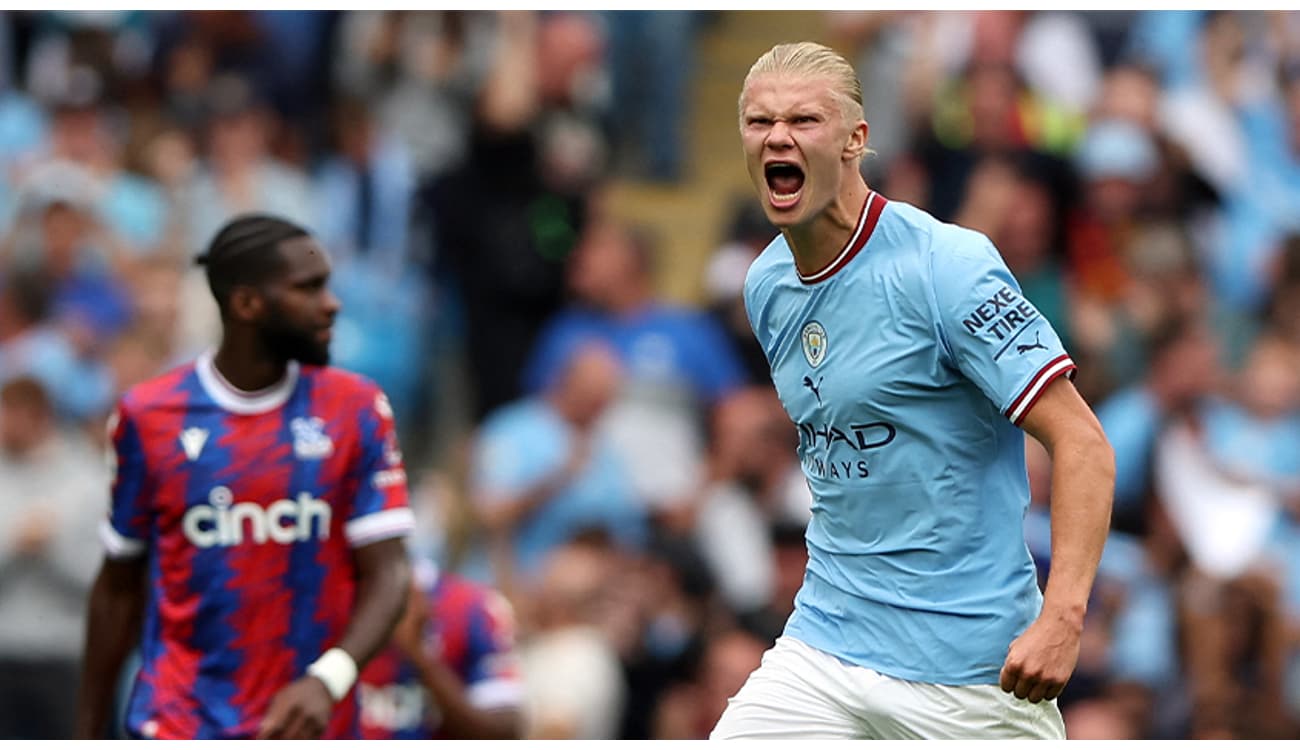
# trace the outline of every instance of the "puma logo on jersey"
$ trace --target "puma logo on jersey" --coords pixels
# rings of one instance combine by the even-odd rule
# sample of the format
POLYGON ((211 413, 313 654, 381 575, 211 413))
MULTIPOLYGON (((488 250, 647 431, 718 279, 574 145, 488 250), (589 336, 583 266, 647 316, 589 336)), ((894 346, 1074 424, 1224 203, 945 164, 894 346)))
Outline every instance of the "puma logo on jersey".
POLYGON ((1037 349, 1047 350, 1047 347, 1041 343, 1039 339, 1042 332, 1036 332, 1035 341, 1033 344, 1023 344, 1017 346, 1017 353, 1022 355, 1030 351, 1037 349))
POLYGON ((181 432, 179 437, 182 447, 189 461, 193 461, 197 460, 209 436, 209 430, 197 427, 190 427, 181 432))
POLYGON ((824 378, 819 378, 816 384, 814 384, 810 376, 805 376, 803 380, 803 386, 812 391, 819 405, 821 406, 822 402, 819 391, 819 388, 824 378))

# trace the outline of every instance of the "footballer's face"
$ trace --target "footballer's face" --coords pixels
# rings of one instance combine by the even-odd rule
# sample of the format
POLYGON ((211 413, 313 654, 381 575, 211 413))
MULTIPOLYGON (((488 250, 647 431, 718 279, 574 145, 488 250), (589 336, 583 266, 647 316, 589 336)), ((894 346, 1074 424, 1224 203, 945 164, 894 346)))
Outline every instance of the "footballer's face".
POLYGON ((267 348, 286 359, 292 359, 308 365, 328 365, 333 322, 340 308, 339 300, 327 287, 332 267, 323 248, 311 237, 299 237, 281 242, 277 251, 282 255, 286 271, 264 287, 268 305, 259 332, 267 348))
POLYGON ((855 171, 866 145, 867 125, 860 117, 850 121, 830 79, 824 76, 807 77, 786 73, 767 73, 752 78, 742 94, 741 133, 748 171, 769 222, 782 229, 808 224, 819 216, 838 195, 845 177, 855 171))

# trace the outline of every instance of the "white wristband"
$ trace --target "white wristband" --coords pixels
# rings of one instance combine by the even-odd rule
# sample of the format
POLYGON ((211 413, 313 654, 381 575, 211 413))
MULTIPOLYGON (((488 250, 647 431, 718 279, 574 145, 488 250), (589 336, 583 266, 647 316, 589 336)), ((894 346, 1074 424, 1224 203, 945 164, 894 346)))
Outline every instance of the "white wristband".
POLYGON ((323 683, 334 700, 339 701, 349 692, 358 677, 358 668, 354 659, 343 648, 333 647, 324 652, 320 657, 307 667, 306 673, 317 678, 323 683))

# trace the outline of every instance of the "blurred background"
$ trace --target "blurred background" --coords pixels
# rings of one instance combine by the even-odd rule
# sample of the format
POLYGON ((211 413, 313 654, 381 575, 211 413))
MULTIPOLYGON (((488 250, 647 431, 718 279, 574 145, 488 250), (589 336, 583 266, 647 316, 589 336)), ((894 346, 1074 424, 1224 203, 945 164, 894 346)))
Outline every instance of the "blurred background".
MULTIPOLYGON (((314 12, 92 12, 7 12, 0 16, 0 708, 0 737, 67 736, 76 684, 86 592, 101 555, 94 529, 107 504, 103 420, 121 391, 214 345, 220 326, 204 279, 190 262, 226 218, 249 209, 278 213, 310 227, 333 255, 340 314, 334 361, 378 380, 396 409, 421 528, 412 546, 447 569, 500 588, 515 605, 529 737, 702 738, 782 627, 802 576, 809 497, 795 456, 796 434, 780 407, 745 317, 740 293, 747 265, 775 234, 753 200, 738 140, 736 102, 747 66, 775 42, 814 39, 834 46, 857 66, 875 155, 862 164, 869 183, 887 196, 987 233, 1080 365, 1078 387, 1102 419, 1119 461, 1114 521, 1089 613, 1078 671, 1060 700, 1072 738, 1297 738, 1300 709, 1300 12, 314 12)), ((1044 576, 1049 567, 1050 466, 1031 440, 1027 541, 1044 576)))

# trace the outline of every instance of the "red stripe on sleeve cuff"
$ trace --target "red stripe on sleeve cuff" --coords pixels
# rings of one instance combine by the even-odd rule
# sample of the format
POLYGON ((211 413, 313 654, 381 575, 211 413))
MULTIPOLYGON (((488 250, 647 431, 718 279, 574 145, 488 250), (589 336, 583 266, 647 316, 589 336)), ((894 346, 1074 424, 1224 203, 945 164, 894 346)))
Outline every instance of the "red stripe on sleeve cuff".
POLYGON ((1078 369, 1069 356, 1063 354, 1052 360, 1042 367, 1016 399, 1012 403, 1005 413, 1007 417, 1018 427, 1021 423, 1025 415, 1030 411, 1051 381, 1062 375, 1072 375, 1078 369))

